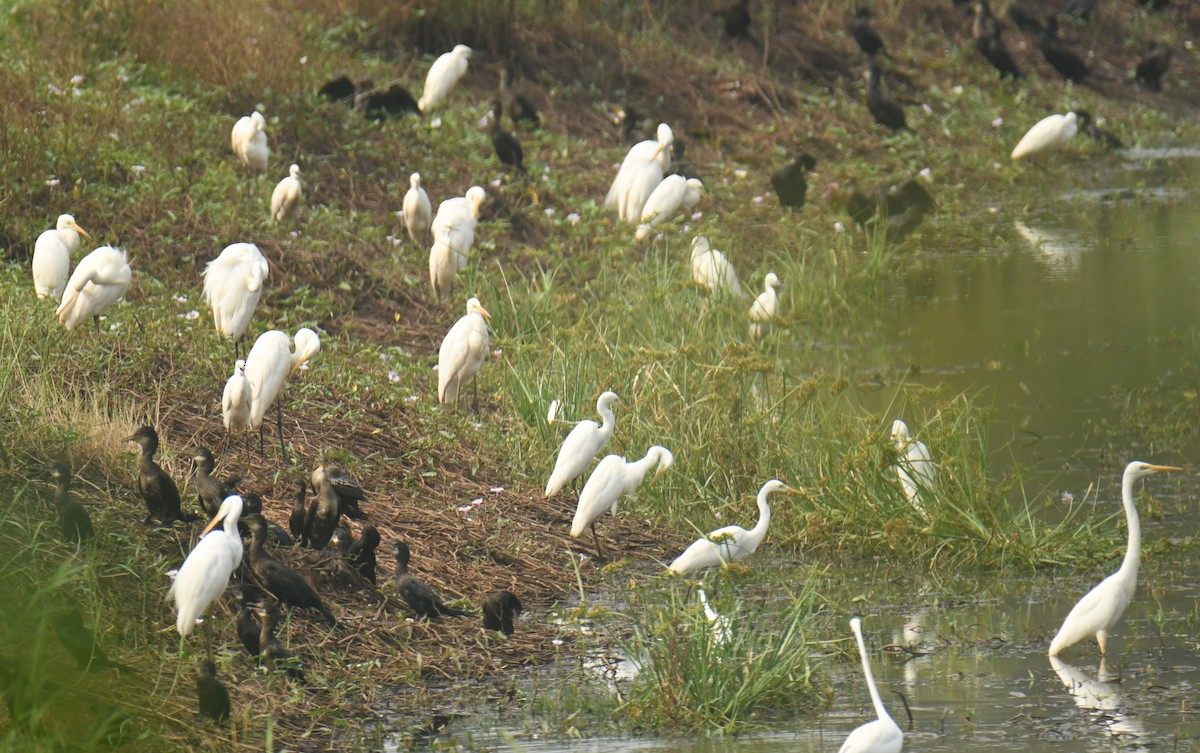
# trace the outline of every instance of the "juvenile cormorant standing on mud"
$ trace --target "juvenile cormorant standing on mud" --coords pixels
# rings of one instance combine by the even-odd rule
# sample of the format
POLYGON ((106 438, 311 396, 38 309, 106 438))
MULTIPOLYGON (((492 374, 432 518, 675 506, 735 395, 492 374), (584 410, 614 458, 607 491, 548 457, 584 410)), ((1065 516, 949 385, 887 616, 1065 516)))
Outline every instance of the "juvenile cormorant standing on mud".
POLYGON ((435 592, 425 583, 408 572, 410 554, 408 545, 403 542, 395 542, 395 551, 397 563, 396 586, 399 595, 416 614, 418 618, 435 619, 440 615, 459 617, 467 616, 466 612, 446 606, 435 592))

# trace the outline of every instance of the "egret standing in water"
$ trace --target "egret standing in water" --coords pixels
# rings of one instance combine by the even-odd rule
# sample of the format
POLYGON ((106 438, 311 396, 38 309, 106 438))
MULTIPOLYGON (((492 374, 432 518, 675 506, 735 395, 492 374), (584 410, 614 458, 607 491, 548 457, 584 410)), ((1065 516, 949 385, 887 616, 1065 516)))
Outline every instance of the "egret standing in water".
POLYGON ((447 96, 460 79, 466 74, 469 65, 468 60, 473 51, 468 45, 458 44, 450 51, 441 55, 433 64, 427 73, 424 89, 417 105, 423 113, 428 113, 447 96))
POLYGON ((467 301, 467 313, 454 324, 444 339, 439 349, 438 372, 438 398, 441 403, 456 403, 466 383, 471 383, 475 391, 475 409, 479 410, 475 378, 488 354, 490 346, 487 325, 490 315, 476 297, 467 301))
POLYGON ((241 564, 243 548, 237 524, 242 512, 243 502, 240 496, 231 495, 223 501, 217 514, 201 533, 201 537, 181 566, 173 582, 168 595, 174 598, 177 612, 176 627, 181 636, 186 637, 191 633, 197 620, 212 602, 223 593, 234 570, 241 564), (223 521, 223 530, 207 535, 223 521))
POLYGON ((63 214, 58 217, 55 229, 47 230, 40 234, 35 243, 32 261, 32 272, 36 293, 39 298, 50 297, 60 301, 70 273, 71 256, 78 250, 80 243, 80 236, 90 237, 88 233, 79 226, 71 215, 63 214))
POLYGON ((267 170, 270 151, 267 139, 265 117, 259 112, 255 111, 252 115, 240 118, 235 124, 231 133, 231 142, 233 151, 243 165, 257 172, 261 173, 267 170))
POLYGON ((1011 153, 1011 159, 1015 160, 1041 152, 1062 147, 1072 139, 1078 130, 1077 117, 1074 112, 1069 112, 1065 115, 1051 115, 1038 122, 1025 134, 1011 153))
POLYGON ((62 300, 56 312, 60 322, 69 331, 88 318, 92 318, 99 330, 99 315, 123 296, 131 281, 133 275, 124 250, 102 245, 82 259, 71 275, 64 290, 62 300))
POLYGON ((410 175, 410 187, 403 200, 402 209, 404 222, 408 235, 414 244, 423 244, 432 224, 432 206, 429 198, 421 183, 421 177, 419 173, 415 172, 410 175))
POLYGON ((706 537, 695 540, 669 567, 668 571, 681 575, 742 560, 755 552, 765 536, 771 519, 771 514, 768 499, 771 494, 778 493, 801 494, 799 491, 774 478, 762 486, 757 496, 757 503, 760 518, 752 529, 747 530, 739 526, 727 526, 712 531, 706 537))
POLYGON ((239 354, 239 348, 262 293, 263 283, 269 274, 268 262, 257 246, 251 243, 238 242, 228 245, 218 257, 207 264, 203 276, 203 295, 213 314, 214 325, 219 335, 230 338, 235 345, 235 359, 239 354))
POLYGON ((897 418, 893 423, 891 435, 899 460, 895 467, 898 478, 905 495, 911 505, 924 515, 925 509, 919 498, 924 494, 932 493, 934 484, 934 468, 928 448, 923 442, 913 439, 905 422, 897 418))
POLYGON ((667 448, 653 445, 642 459, 630 462, 617 455, 610 455, 601 460, 585 484, 579 496, 577 508, 570 531, 572 538, 578 538, 590 525, 596 545, 598 557, 603 558, 594 522, 608 509, 615 517, 620 497, 633 495, 651 468, 656 466, 656 472, 650 483, 654 483, 674 463, 674 456, 667 448))
POLYGON ((660 123, 656 133, 656 140, 641 141, 630 148, 605 199, 605 207, 617 210, 620 220, 634 224, 640 220, 645 205, 650 195, 661 182, 671 163, 671 149, 675 136, 668 124, 660 123))
POLYGON ((863 668, 863 672, 877 717, 874 721, 861 725, 850 734, 839 749, 839 753, 901 753, 903 742, 903 732, 887 712, 883 704, 874 680, 861 628, 861 620, 856 616, 850 620, 850 625, 856 639, 863 668))
POLYGON ((544 494, 546 498, 552 497, 568 484, 584 473, 596 455, 607 443, 613 434, 615 422, 611 405, 619 400, 616 392, 606 391, 599 396, 595 407, 602 419, 602 425, 590 420, 580 421, 571 431, 561 445, 554 468, 548 481, 544 494))
MULTIPOLYGON (((249 430, 258 430, 260 434, 260 452, 263 447, 263 420, 266 412, 278 396, 287 380, 310 359, 320 351, 320 339, 316 332, 308 328, 301 328, 294 336, 295 350, 291 348, 292 338, 282 331, 271 330, 259 336, 246 359, 245 375, 251 386, 252 394, 249 422, 249 430)), ((282 429, 282 404, 277 402, 277 426, 281 447, 281 453, 285 453, 282 429)))
POLYGON ((289 169, 289 175, 281 180, 276 186, 271 196, 271 218, 278 223, 282 223, 296 213, 302 197, 302 184, 300 178, 300 167, 296 164, 292 164, 289 169))
POLYGON ((1141 535, 1139 518, 1134 501, 1134 484, 1138 479, 1159 472, 1183 470, 1178 467, 1154 465, 1139 461, 1128 463, 1122 478, 1122 498, 1127 520, 1128 534, 1127 550, 1120 568, 1090 591, 1072 608, 1050 645, 1048 654, 1053 657, 1090 636, 1095 635, 1102 657, 1107 654, 1108 630, 1115 626, 1132 600, 1136 589, 1141 550, 1141 535))

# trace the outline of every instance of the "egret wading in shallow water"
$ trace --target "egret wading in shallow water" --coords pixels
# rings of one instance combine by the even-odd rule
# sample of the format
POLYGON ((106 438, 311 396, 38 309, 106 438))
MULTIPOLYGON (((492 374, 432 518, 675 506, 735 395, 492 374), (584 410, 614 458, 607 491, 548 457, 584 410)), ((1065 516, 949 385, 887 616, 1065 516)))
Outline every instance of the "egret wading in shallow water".
POLYGON ((764 290, 756 299, 749 310, 749 335, 752 342, 757 344, 761 342, 770 334, 772 321, 779 317, 779 301, 778 290, 784 286, 775 273, 771 272, 766 275, 764 283, 764 290))
POLYGON ((237 524, 242 512, 243 502, 241 496, 231 495, 223 501, 217 514, 203 530, 200 538, 179 569, 167 596, 173 597, 177 612, 176 628, 182 637, 188 636, 209 605, 223 593, 233 572, 242 562, 243 547, 237 524), (223 521, 223 529, 209 535, 223 521))
POLYGON ((271 217, 276 223, 281 223, 293 216, 298 209, 302 196, 302 184, 300 178, 300 167, 296 164, 292 164, 289 169, 289 175, 281 180, 276 186, 271 196, 271 217))
POLYGON ((490 346, 487 325, 490 315, 476 297, 467 301, 467 313, 454 324, 444 339, 439 349, 438 372, 438 395, 440 403, 456 403, 463 387, 470 382, 474 391, 474 407, 478 412, 478 399, 475 379, 488 355, 490 346))
POLYGON ((71 275, 64 290, 62 300, 56 312, 59 321, 68 331, 72 330, 81 322, 89 318, 93 319, 98 331, 100 314, 123 296, 131 281, 133 275, 124 250, 102 245, 82 259, 71 275))
POLYGON ((255 244, 245 242, 229 244, 218 257, 207 264, 203 276, 203 295, 213 314, 214 325, 219 335, 231 339, 235 348, 235 359, 239 354, 240 346, 263 290, 263 283, 269 275, 269 263, 255 244))
MULTIPOLYGON (((246 358, 245 375, 251 386, 252 394, 249 423, 250 430, 258 430, 260 434, 260 451, 264 448, 263 429, 263 419, 271 404, 276 401, 286 382, 297 370, 320 351, 320 339, 316 332, 308 328, 301 328, 294 336, 295 351, 291 347, 292 339, 283 331, 271 330, 259 336, 246 358)), ((282 404, 277 402, 277 426, 282 454, 287 454, 284 446, 282 426, 282 404)))
POLYGON ((407 233, 414 244, 423 244, 432 224, 432 206, 429 198, 421 183, 421 177, 419 173, 415 172, 410 175, 410 189, 406 192, 402 205, 403 217, 407 233))
POLYGON ((56 302, 61 300, 63 292, 69 277, 71 256, 78 250, 80 243, 80 236, 90 237, 88 233, 79 226, 71 215, 63 214, 58 217, 55 229, 47 230, 40 234, 35 243, 31 267, 36 293, 39 298, 52 297, 56 302))
POLYGON ((424 89, 417 105, 423 113, 428 113, 444 99, 468 70, 468 60, 473 51, 466 45, 458 44, 450 51, 441 55, 433 64, 427 73, 424 89))
POLYGON ((265 117, 259 112, 255 111, 252 115, 240 118, 235 124, 231 133, 231 141, 233 151, 243 165, 257 172, 261 173, 267 170, 270 151, 267 138, 265 117))
POLYGON ((1011 153, 1011 159, 1014 160, 1064 146, 1074 137, 1078 129, 1077 116, 1075 112, 1069 112, 1065 115, 1052 115, 1045 118, 1033 126, 1022 138, 1011 153))
POLYGON ((757 504, 759 511, 759 520, 753 528, 748 530, 738 526, 726 526, 713 531, 692 543, 668 568, 670 572, 681 575, 742 560, 755 552, 765 536, 771 519, 771 513, 768 501, 770 495, 776 493, 801 494, 799 491, 774 478, 762 486, 757 496, 757 504))
POLYGON ((606 197, 604 204, 606 208, 615 209, 623 222, 638 223, 649 196, 661 182, 671 163, 671 149, 675 136, 667 124, 661 122, 657 128, 656 139, 641 141, 630 148, 606 197))
POLYGON ((430 280, 434 299, 438 300, 451 293, 454 275, 465 267, 473 247, 475 231, 481 206, 486 199, 486 193, 482 187, 474 186, 467 191, 465 196, 452 198, 441 203, 431 225, 433 241, 429 259, 430 280))
POLYGON ((598 558, 604 558, 595 528, 595 523, 606 510, 616 516, 618 503, 622 496, 633 496, 651 468, 656 467, 656 473, 649 483, 653 484, 674 463, 674 456, 667 448, 653 445, 642 459, 630 462, 617 455, 609 455, 602 459, 586 482, 579 496, 577 508, 570 531, 572 538, 578 538, 590 525, 594 538, 598 558))
POLYGON ((551 497, 584 473, 598 452, 607 444, 615 429, 615 421, 611 405, 619 400, 618 395, 611 391, 606 391, 597 398, 596 409, 602 420, 601 425, 591 420, 580 421, 565 438, 558 453, 555 465, 547 484, 544 494, 546 498, 551 497))
POLYGON ((702 182, 696 178, 685 178, 680 175, 670 175, 663 179, 646 200, 635 235, 636 241, 645 241, 657 226, 672 219, 682 212, 695 207, 706 192, 702 182))
POLYGON ((1128 534, 1127 550, 1120 568, 1090 591, 1072 608, 1050 645, 1048 654, 1052 657, 1094 634, 1102 656, 1107 654, 1108 630, 1115 626, 1132 600, 1136 589, 1141 550, 1141 535, 1139 518, 1134 501, 1134 484, 1138 479, 1159 472, 1183 470, 1178 467, 1154 465, 1139 461, 1128 463, 1122 478, 1122 498, 1127 520, 1128 534))
POLYGON ((861 628, 861 620, 857 616, 849 621, 857 642, 865 678, 877 718, 855 729, 847 738, 839 749, 839 753, 901 753, 903 742, 903 732, 890 716, 882 703, 872 672, 861 628))
POLYGON ((746 297, 735 270, 725 255, 712 247, 708 237, 698 236, 691 241, 691 265, 693 281, 711 293, 716 294, 723 291, 731 293, 740 298, 746 297))
POLYGON ((924 494, 931 494, 934 489, 934 468, 927 446, 922 442, 912 438, 907 425, 904 421, 898 419, 893 422, 891 435, 895 449, 898 455, 898 462, 895 468, 902 489, 910 504, 924 515, 925 509, 919 498, 924 494))

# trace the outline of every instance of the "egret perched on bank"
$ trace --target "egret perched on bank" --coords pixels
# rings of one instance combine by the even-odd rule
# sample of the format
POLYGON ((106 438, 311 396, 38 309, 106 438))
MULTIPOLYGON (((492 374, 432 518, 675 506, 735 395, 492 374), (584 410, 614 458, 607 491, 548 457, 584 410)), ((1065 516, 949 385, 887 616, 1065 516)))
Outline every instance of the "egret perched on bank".
POLYGON ((671 148, 674 141, 673 131, 666 123, 659 123, 656 134, 656 140, 644 140, 630 148, 605 199, 604 207, 617 210, 620 220, 631 223, 638 223, 649 196, 662 181, 665 173, 671 163, 671 148))
POLYGON ((601 449, 607 444, 613 433, 615 426, 612 404, 619 400, 618 395, 610 390, 599 395, 596 405, 596 409, 602 420, 601 425, 591 420, 580 421, 571 431, 561 445, 554 468, 548 481, 544 494, 546 498, 552 497, 584 472, 601 449))
MULTIPOLYGON (((455 323, 444 338, 439 349, 438 370, 438 398, 441 403, 456 403, 462 389, 468 382, 473 385, 476 377, 488 355, 490 346, 487 325, 490 315, 477 298, 472 297, 466 304, 466 314, 455 323)), ((475 396, 475 406, 478 410, 477 390, 475 396)))
POLYGON ((863 667, 863 672, 877 717, 874 721, 862 725, 854 730, 843 743, 838 753, 901 753, 903 742, 903 733, 901 729, 890 716, 883 705, 873 677, 866 648, 861 629, 861 619, 856 617, 850 620, 850 625, 856 639, 863 667))
POLYGON ((1077 117, 1075 112, 1069 112, 1065 115, 1051 115, 1038 122, 1025 134, 1011 153, 1011 159, 1015 160, 1041 152, 1062 147, 1072 139, 1078 130, 1077 117))
POLYGON ((759 520, 753 528, 748 530, 738 526, 726 526, 712 531, 706 537, 695 540, 669 567, 668 571, 681 575, 742 560, 755 552, 765 536, 772 516, 767 498, 774 493, 800 494, 800 491, 788 486, 778 479, 772 479, 762 486, 757 497, 759 520))
POLYGON ((1138 479, 1159 472, 1183 470, 1177 467, 1154 465, 1139 461, 1128 463, 1122 478, 1122 498, 1127 520, 1128 534, 1127 550, 1121 567, 1089 592, 1072 608, 1050 645, 1048 654, 1052 657, 1094 634, 1102 656, 1107 654, 1108 630, 1116 625, 1131 601, 1136 589, 1141 550, 1141 535, 1139 518, 1134 501, 1134 484, 1138 479))
POLYGON ((644 241, 657 226, 672 219, 682 212, 696 206, 705 193, 705 188, 698 178, 685 178, 680 175, 670 175, 663 179, 646 200, 635 235, 637 241, 644 241))
POLYGON ((764 290, 756 299, 749 310, 749 335, 752 342, 757 343, 762 341, 769 335, 771 328, 771 322, 779 316, 779 303, 778 290, 783 286, 777 275, 772 272, 765 275, 764 290))
POLYGON ((300 167, 296 164, 292 164, 289 169, 289 175, 281 180, 276 186, 271 196, 271 218, 278 223, 282 223, 295 214, 298 209, 302 196, 302 184, 300 178, 300 167))
POLYGON ((422 244, 431 227, 432 221, 432 206, 429 198, 421 183, 421 177, 419 173, 415 172, 410 175, 410 187, 403 200, 402 209, 404 222, 408 235, 414 244, 422 244))
POLYGON ((234 570, 241 564, 243 547, 237 524, 242 512, 243 502, 239 495, 231 495, 222 502, 217 514, 201 533, 201 537, 178 570, 168 595, 174 598, 177 614, 176 628, 183 638, 191 633, 197 620, 212 602, 223 593, 234 570), (207 535, 223 520, 223 530, 207 535))
POLYGON ((482 187, 474 186, 467 191, 465 196, 452 198, 441 203, 431 225, 433 241, 429 259, 431 284, 435 300, 450 293, 454 275, 458 271, 466 267, 467 259, 473 248, 474 236, 481 206, 486 199, 486 193, 482 187))
POLYGON ((740 298, 746 297, 735 270, 729 260, 721 251, 713 249, 708 238, 704 236, 696 236, 691 243, 691 265, 693 281, 713 294, 726 291, 740 298))
POLYGON ((427 73, 424 89, 417 105, 423 113, 428 113, 444 99, 468 70, 468 60, 473 51, 468 45, 458 44, 450 51, 441 55, 433 64, 427 73))
POLYGON ((224 388, 222 400, 222 416, 227 435, 246 433, 250 430, 250 420, 253 391, 250 383, 246 376, 246 361, 240 359, 235 362, 234 372, 228 379, 224 388))
POLYGON ((906 423, 902 420, 898 419, 893 422, 891 435, 899 460, 895 467, 898 479, 906 497, 911 505, 921 513, 925 514, 925 508, 919 499, 921 495, 932 493, 934 486, 934 468, 928 448, 923 442, 912 438, 906 423))
POLYGON ((123 296, 131 281, 132 275, 125 251, 109 246, 101 246, 83 258, 70 276, 63 293, 62 300, 56 311, 59 320, 67 330, 72 330, 81 322, 91 317, 99 329, 99 315, 111 305, 123 296))
POLYGON ((270 151, 267 138, 265 117, 256 110, 252 115, 242 117, 235 124, 231 133, 232 150, 244 166, 261 173, 267 170, 270 151))
POLYGON ((70 265, 71 257, 80 246, 80 235, 90 237, 88 233, 79 226, 71 215, 63 214, 58 217, 55 229, 47 230, 40 234, 35 243, 32 261, 32 272, 36 293, 39 298, 51 297, 60 302, 66 284, 70 275, 70 265))
POLYGON ((235 346, 235 358, 239 353, 240 346, 262 293, 263 282, 270 275, 268 262, 257 246, 251 243, 233 243, 225 248, 218 257, 207 264, 203 276, 203 295, 213 314, 214 325, 219 335, 230 338, 235 346))
MULTIPOLYGON (((285 383, 298 369, 320 351, 320 339, 316 332, 308 328, 300 328, 294 336, 294 352, 291 346, 293 339, 284 332, 277 330, 267 331, 258 337, 246 358, 245 375, 251 386, 252 394, 249 422, 249 430, 258 430, 260 434, 260 451, 263 446, 263 419, 271 404, 275 402, 285 383)), ((277 403, 277 428, 281 445, 281 452, 285 452, 283 443, 282 424, 282 405, 277 403)))
POLYGON ((570 531, 572 538, 578 538, 590 525, 596 545, 598 557, 603 557, 594 524, 607 509, 615 516, 620 497, 633 495, 651 468, 656 466, 656 473, 649 483, 653 484, 674 463, 674 456, 666 447, 652 445, 642 459, 628 462, 623 456, 609 455, 602 459, 586 482, 579 496, 577 507, 570 531))

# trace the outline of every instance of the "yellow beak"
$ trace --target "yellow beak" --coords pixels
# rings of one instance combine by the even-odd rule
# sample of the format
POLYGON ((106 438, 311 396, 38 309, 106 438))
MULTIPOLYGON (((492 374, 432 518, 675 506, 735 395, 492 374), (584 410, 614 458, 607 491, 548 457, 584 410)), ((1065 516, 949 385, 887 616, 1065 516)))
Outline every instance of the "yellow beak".
POLYGON ((217 526, 223 520, 224 516, 219 515, 213 518, 206 526, 201 533, 199 538, 202 538, 217 526))
POLYGON ((1184 469, 1180 467, 1167 466, 1152 465, 1148 466, 1153 470, 1158 472, 1177 471, 1181 471, 1184 469))
POLYGON ((491 318, 490 313, 480 305, 478 308, 478 312, 488 321, 490 322, 491 318))
POLYGON ((71 222, 70 225, 75 231, 84 236, 90 238, 90 234, 81 227, 75 222, 71 222))

